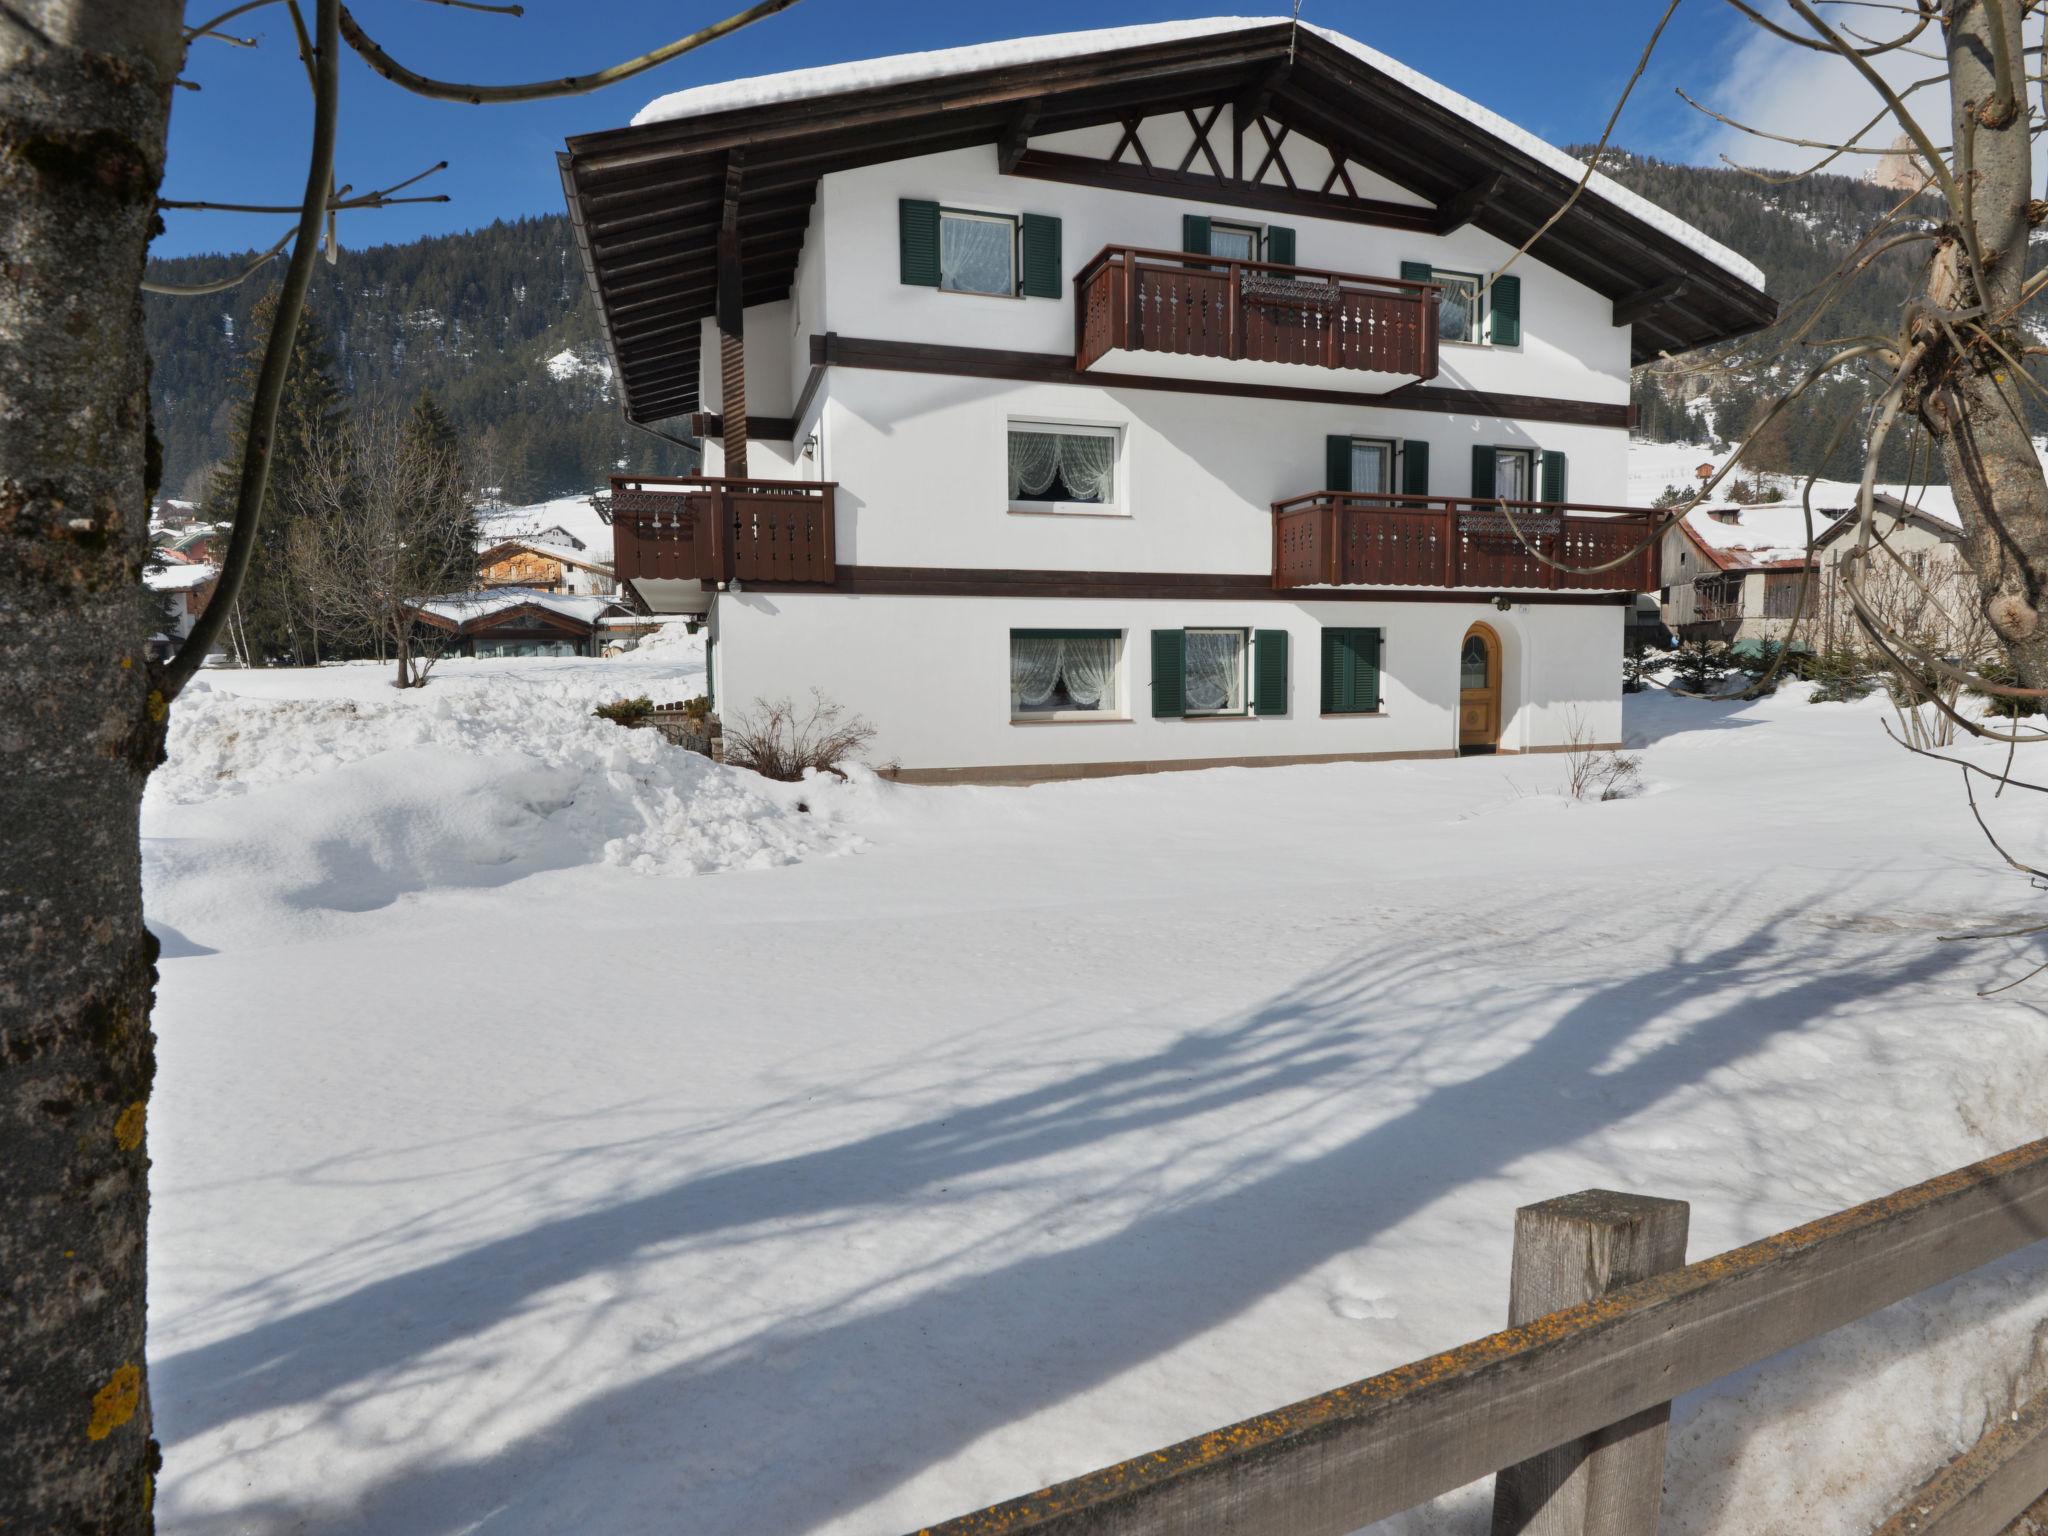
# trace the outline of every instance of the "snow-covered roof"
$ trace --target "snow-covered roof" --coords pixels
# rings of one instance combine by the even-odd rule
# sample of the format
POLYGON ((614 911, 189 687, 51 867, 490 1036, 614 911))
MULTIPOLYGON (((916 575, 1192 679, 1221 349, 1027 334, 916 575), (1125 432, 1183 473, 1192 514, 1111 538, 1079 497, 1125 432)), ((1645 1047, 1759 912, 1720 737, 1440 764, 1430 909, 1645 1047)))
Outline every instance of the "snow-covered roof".
MULTIPOLYGON (((716 112, 780 104, 850 91, 920 82, 989 69, 1033 65, 1135 47, 1287 24, 1288 17, 1218 17, 1044 35, 856 61, 696 86, 656 98, 631 119, 635 127, 716 112)), ((1525 129, 1387 55, 1333 29, 1302 23, 1302 28, 1436 103, 1476 127, 1575 181, 1586 173, 1586 164, 1525 129)), ((1596 172, 1585 190, 1655 228, 1740 281, 1761 291, 1765 284, 1760 268, 1674 215, 1596 172)))
POLYGON ((488 556, 504 551, 519 550, 529 552, 585 569, 608 573, 613 569, 610 564, 597 558, 584 542, 557 527, 541 533, 479 538, 479 556, 488 556))
POLYGON ((525 606, 537 607, 589 626, 618 606, 612 598, 554 593, 531 588, 505 587, 433 597, 418 604, 419 611, 462 627, 499 613, 525 606))
POLYGON ((507 543, 552 538, 569 538, 580 544, 579 558, 609 566, 613 555, 612 529, 602 520, 586 494, 558 498, 540 503, 477 512, 480 551, 507 543))
MULTIPOLYGON (((1694 541, 1724 570, 1756 569, 1805 565, 1808 558, 1809 526, 1807 510, 1800 501, 1751 505, 1715 504, 1691 509, 1681 524, 1694 541)), ((1839 505, 1824 507, 1816 500, 1811 516, 1811 536, 1817 540, 1850 509, 1839 505)))
POLYGON ((172 563, 159 568, 149 568, 144 570, 144 582, 151 590, 161 592, 177 592, 193 590, 205 585, 218 575, 218 567, 210 563, 172 563))

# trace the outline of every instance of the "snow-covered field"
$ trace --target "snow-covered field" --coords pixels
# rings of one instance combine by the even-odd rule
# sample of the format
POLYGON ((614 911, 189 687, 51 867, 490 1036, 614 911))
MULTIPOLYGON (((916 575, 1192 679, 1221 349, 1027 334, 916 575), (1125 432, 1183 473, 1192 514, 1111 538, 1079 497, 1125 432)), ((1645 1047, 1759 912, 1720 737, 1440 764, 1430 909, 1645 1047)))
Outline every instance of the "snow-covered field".
MULTIPOLYGON (((184 700, 145 814, 151 916, 165 942, 154 1106, 153 1394, 167 1454, 159 1517, 171 1536, 896 1532, 924 1524, 1486 1333, 1504 1321, 1513 1207, 1596 1184, 1689 1199, 1697 1258, 2034 1138, 2048 1084, 2048 981, 1978 1000, 2032 962, 2026 946, 1937 944, 1936 934, 2031 915, 2038 900, 1984 848, 1949 769, 1904 755, 1881 735, 1882 706, 1631 698, 1645 790, 1607 805, 1567 801, 1559 757, 1213 771, 1021 789, 762 784, 587 717, 597 700, 701 691, 701 654, 681 639, 616 661, 444 662, 426 691, 398 696, 374 668, 206 676, 210 691, 184 700)), ((1667 1533, 1855 1533, 2043 1378, 2048 1256, 2012 1260, 1679 1403, 1672 1443, 1667 1533)), ((1387 1526, 1410 1536, 1485 1530, 1483 1486, 1387 1526)), ((1992 809, 2022 856, 2048 842, 2030 805, 1992 809)))

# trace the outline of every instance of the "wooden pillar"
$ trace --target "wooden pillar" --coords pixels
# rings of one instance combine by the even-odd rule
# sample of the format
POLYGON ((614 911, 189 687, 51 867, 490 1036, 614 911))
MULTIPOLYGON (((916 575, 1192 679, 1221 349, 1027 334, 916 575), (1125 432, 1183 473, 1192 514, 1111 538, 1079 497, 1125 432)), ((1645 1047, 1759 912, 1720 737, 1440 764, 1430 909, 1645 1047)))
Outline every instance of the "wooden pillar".
MULTIPOLYGON (((1513 1327, 1684 1265, 1689 1218, 1687 1203, 1592 1189, 1526 1207, 1516 1212, 1509 1322, 1513 1327)), ((1660 1516, 1669 1403, 1653 1407, 1595 1433, 1499 1472, 1492 1524, 1493 1536, 1656 1536, 1660 1516)))
POLYGON ((725 477, 747 479, 747 409, 744 366, 744 306, 739 246, 738 207, 741 177, 741 150, 728 152, 724 206, 716 247, 717 269, 716 319, 720 335, 721 409, 725 477))

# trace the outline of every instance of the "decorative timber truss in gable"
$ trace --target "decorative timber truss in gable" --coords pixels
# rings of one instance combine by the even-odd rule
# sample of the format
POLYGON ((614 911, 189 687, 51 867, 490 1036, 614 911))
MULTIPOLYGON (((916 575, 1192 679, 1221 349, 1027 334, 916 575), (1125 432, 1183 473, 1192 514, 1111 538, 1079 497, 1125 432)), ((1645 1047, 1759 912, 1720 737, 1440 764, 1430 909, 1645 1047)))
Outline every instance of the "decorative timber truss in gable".
POLYGON ((1037 114, 1020 114, 998 146, 998 163, 1004 173, 1183 198, 1201 199, 1437 234, 1470 221, 1490 187, 1441 208, 1413 196, 1273 112, 1271 95, 1285 75, 1268 75, 1233 99, 1157 113, 1126 112, 1101 125, 1034 137, 1037 114))

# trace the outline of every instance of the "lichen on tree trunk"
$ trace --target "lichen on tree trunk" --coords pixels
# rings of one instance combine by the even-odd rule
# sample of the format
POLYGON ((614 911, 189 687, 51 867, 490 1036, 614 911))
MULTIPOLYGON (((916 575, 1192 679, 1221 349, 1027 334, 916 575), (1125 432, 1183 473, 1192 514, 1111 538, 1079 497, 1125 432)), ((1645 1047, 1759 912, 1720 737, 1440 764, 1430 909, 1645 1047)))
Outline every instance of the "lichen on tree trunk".
POLYGON ((156 946, 142 924, 138 825, 142 786, 160 751, 164 704, 150 692, 137 590, 147 537, 149 437, 140 289, 181 42, 177 0, 11 0, 0 18, 0 828, 0 1282, 0 1531, 147 1532, 155 1462, 144 1352, 147 1105, 154 1062, 149 1020, 156 946))
POLYGON ((2010 58, 2022 60, 2020 6, 1987 7, 1982 0, 1955 0, 1942 20, 1951 72, 1954 175, 1965 205, 1949 210, 1953 229, 1971 231, 1981 263, 1982 282, 1963 240, 1954 234, 1936 246, 1927 289, 1936 306, 1969 314, 1982 304, 1982 325, 2006 352, 1987 344, 1968 323, 1945 327, 1929 316, 1915 322, 1915 338, 1930 346, 1912 400, 1936 444, 1956 500, 1984 613, 2006 647, 2022 685, 2048 688, 2048 592, 2048 485, 2028 431, 2022 389, 2009 359, 2021 358, 2031 338, 2023 333, 2019 310, 2028 257, 2032 128, 2023 93, 2011 103, 1999 98, 1992 28, 2003 25, 2010 58))

